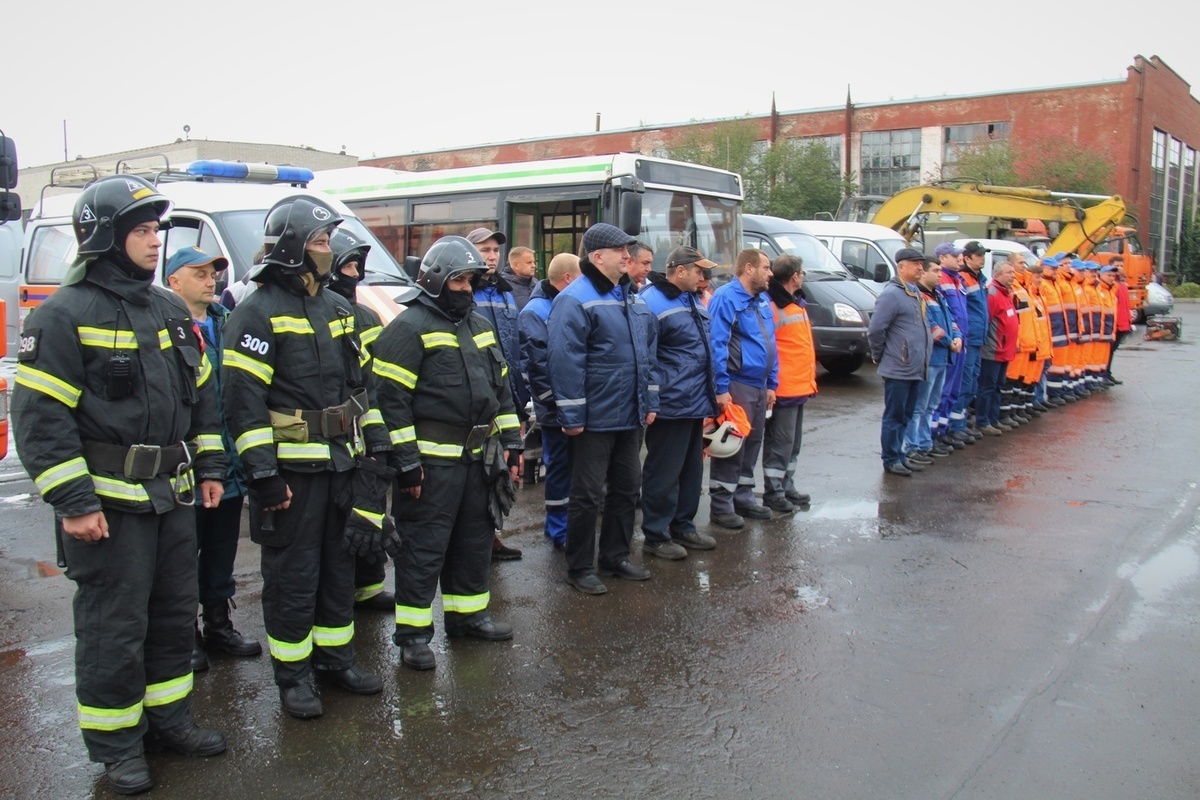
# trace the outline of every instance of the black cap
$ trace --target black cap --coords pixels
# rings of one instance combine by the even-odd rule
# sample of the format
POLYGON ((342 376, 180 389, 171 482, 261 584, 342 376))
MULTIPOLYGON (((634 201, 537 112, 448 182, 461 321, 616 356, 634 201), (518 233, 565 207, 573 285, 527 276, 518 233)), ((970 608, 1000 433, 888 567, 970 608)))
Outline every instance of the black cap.
POLYGON ((904 261, 911 260, 919 261, 927 263, 931 260, 922 251, 912 248, 902 248, 896 252, 894 258, 897 263, 904 261))
POLYGON ((982 255, 991 251, 987 248, 983 247, 978 241, 969 241, 963 249, 963 255, 982 255))

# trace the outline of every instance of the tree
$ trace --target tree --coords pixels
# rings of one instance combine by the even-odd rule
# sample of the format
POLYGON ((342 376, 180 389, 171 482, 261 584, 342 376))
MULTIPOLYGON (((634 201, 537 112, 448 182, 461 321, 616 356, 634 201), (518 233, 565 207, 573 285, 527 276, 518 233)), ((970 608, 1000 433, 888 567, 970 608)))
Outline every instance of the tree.
POLYGON ((1175 263, 1174 270, 1184 281, 1196 283, 1200 283, 1200 220, 1193 216, 1185 215, 1183 220, 1180 238, 1174 252, 1175 263))
POLYGON ((1099 151, 1081 148, 1075 138, 1067 132, 1055 129, 1034 129, 1013 140, 982 141, 963 147, 954 165, 946 165, 944 172, 953 172, 953 179, 978 181, 985 184, 1007 186, 1041 186, 1059 192, 1107 195, 1112 194, 1112 166, 1114 155, 1105 148, 1099 151))
POLYGON ((1021 185, 1014 166, 1014 149, 1011 143, 1007 140, 996 142, 982 142, 974 143, 962 148, 955 163, 943 165, 943 179, 955 178, 963 180, 971 180, 990 185, 1007 186, 1021 185))
POLYGON ((741 174, 746 211, 795 219, 812 218, 817 211, 835 211, 842 195, 853 191, 853 186, 844 181, 827 146, 822 142, 806 142, 802 140, 781 140, 770 146, 759 138, 760 127, 752 119, 722 122, 698 128, 686 128, 678 140, 667 146, 667 155, 673 159, 725 169, 741 174))

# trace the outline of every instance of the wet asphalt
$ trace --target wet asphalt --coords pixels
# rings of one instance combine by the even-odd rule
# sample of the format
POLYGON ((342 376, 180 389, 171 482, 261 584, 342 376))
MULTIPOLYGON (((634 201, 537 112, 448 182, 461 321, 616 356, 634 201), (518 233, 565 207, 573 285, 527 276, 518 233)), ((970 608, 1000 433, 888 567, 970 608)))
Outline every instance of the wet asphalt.
MULTIPOLYGON (((356 624, 359 664, 384 675, 384 694, 361 698, 326 689, 324 717, 304 723, 282 714, 268 660, 219 658, 195 680, 194 707, 197 720, 226 732, 230 751, 211 760, 152 755, 156 798, 465 797, 1195 798, 1200 795, 1200 506, 1197 401, 1200 385, 1200 306, 1182 305, 1183 342, 1132 342, 1118 353, 1115 371, 1126 383, 946 458, 911 479, 883 475, 879 459, 880 380, 870 367, 844 379, 821 375, 820 394, 807 406, 799 488, 814 496, 809 509, 730 532, 711 527, 719 548, 672 563, 641 555, 637 534, 633 557, 655 573, 645 584, 608 579, 608 595, 586 597, 565 584, 565 563, 540 534, 541 485, 523 487, 507 536, 525 558, 492 565, 492 613, 516 626, 512 643, 434 639, 438 668, 421 674, 401 667, 388 614, 360 611, 356 624)), ((12 457, 0 462, 0 797, 113 797, 86 756, 75 721, 71 585, 55 568, 49 513, 12 457)), ((237 568, 239 629, 263 639, 257 548, 243 537, 237 568)))

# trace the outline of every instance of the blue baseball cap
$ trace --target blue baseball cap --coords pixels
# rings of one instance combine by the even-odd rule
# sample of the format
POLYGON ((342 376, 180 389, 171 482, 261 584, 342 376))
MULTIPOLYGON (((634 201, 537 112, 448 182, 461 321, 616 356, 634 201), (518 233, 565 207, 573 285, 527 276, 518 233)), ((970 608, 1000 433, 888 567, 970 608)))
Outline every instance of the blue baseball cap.
POLYGON ((1084 269, 1090 271, 1098 271, 1100 268, 1100 263, 1090 260, 1084 261, 1084 269))
POLYGON ((937 245, 934 251, 934 256, 939 259, 946 255, 951 255, 956 257, 960 255, 964 252, 962 248, 957 247, 952 243, 947 242, 937 245))
POLYGON ((163 282, 166 283, 168 278, 183 267, 197 267, 212 265, 216 271, 220 272, 228 268, 229 263, 227 259, 220 255, 212 256, 195 246, 181 248, 175 252, 167 262, 163 270, 163 282))
POLYGON ((1044 268, 1057 268, 1060 264, 1059 260, 1053 256, 1046 256, 1040 261, 1040 266, 1044 268))
POLYGON ((1118 267, 1109 264, 1101 267, 1100 272, 1103 273, 1114 272, 1118 272, 1118 267))
POLYGON ((1085 263, 1082 259, 1076 258, 1072 258, 1070 261, 1070 266, 1074 269, 1082 271, 1086 268, 1085 263))

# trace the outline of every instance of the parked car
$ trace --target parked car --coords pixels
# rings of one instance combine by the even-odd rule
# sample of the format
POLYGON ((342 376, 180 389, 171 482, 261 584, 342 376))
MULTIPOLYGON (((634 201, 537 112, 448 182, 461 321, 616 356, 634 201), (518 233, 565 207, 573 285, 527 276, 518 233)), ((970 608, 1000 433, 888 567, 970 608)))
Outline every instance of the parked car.
POLYGON ((873 312, 876 295, 845 268, 829 249, 801 224, 775 217, 745 214, 743 218, 743 246, 758 248, 773 259, 785 253, 801 257, 806 275, 802 291, 811 323, 818 362, 831 374, 849 374, 861 367, 868 351, 866 336, 870 317, 873 312))
POLYGON ((1159 283, 1151 282, 1146 286, 1146 300, 1142 310, 1147 317, 1152 316, 1170 314, 1174 306, 1174 297, 1168 288, 1159 283))

